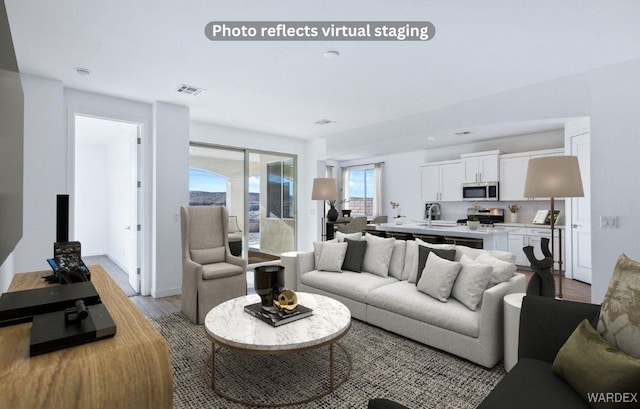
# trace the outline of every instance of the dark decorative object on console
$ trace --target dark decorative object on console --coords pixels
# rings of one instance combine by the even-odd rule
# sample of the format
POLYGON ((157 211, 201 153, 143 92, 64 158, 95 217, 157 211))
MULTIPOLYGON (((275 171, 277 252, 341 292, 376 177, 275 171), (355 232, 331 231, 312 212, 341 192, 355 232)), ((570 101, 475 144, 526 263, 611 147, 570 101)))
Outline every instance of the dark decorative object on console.
POLYGON ((547 297, 555 297, 555 283, 552 271, 553 263, 553 256, 549 250, 549 238, 541 238, 541 251, 545 257, 539 261, 535 256, 533 246, 528 246, 524 247, 523 250, 529 261, 532 269, 535 273, 531 278, 527 288, 527 295, 537 295, 547 297))
POLYGON ((328 212, 327 213, 327 220, 332 221, 336 221, 338 218, 339 214, 337 210, 334 205, 330 205, 330 208, 328 212))
POLYGON ((342 216, 345 217, 351 217, 351 214, 352 210, 350 209, 343 209, 342 212, 342 216))
POLYGON ((264 310, 270 312, 277 312, 277 309, 274 307, 273 302, 278 296, 280 292, 284 290, 284 266, 261 266, 254 269, 254 286, 256 293, 261 297, 261 305, 264 310))

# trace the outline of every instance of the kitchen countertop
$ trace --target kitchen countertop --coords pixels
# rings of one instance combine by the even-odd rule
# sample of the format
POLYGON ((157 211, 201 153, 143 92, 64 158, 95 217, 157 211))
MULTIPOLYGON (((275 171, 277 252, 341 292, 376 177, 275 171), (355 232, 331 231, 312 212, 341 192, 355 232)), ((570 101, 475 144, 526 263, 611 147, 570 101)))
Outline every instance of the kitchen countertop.
POLYGON ((406 233, 429 234, 443 236, 477 238, 484 239, 490 236, 509 234, 505 231, 491 227, 480 227, 476 230, 471 230, 466 226, 458 226, 454 221, 453 225, 445 224, 436 224, 433 220, 431 229, 427 227, 427 221, 423 222, 406 222, 402 225, 398 225, 394 223, 386 223, 377 225, 376 230, 406 233))
MULTIPOLYGON (((494 226, 498 227, 496 228, 502 227, 506 227, 529 228, 538 228, 542 229, 549 228, 550 230, 550 225, 541 224, 523 223, 495 223, 494 226)), ((564 225, 557 225, 557 224, 553 227, 556 229, 564 229, 567 227, 564 225)))

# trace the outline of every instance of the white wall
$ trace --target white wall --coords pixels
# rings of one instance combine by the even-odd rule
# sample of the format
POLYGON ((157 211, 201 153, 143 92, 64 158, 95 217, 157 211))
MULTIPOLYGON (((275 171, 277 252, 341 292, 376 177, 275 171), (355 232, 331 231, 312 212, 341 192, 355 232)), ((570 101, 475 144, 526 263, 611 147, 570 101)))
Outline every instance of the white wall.
POLYGON ((154 115, 153 196, 153 214, 154 226, 152 246, 155 276, 152 285, 151 293, 155 297, 163 297, 181 293, 182 266, 181 261, 181 235, 179 210, 180 206, 188 204, 189 134, 189 108, 161 102, 156 102, 153 107, 154 115))
POLYGON ((67 139, 64 130, 63 86, 61 82, 29 75, 22 75, 22 81, 24 96, 24 196, 23 235, 14 252, 14 272, 23 272, 48 269, 46 259, 52 257, 56 231, 56 194, 67 194, 67 139))
POLYGON ((75 211, 75 239, 81 242, 83 256, 103 255, 107 253, 108 222, 107 211, 109 207, 108 198, 108 172, 109 168, 107 162, 107 146, 95 144, 76 144, 75 211))

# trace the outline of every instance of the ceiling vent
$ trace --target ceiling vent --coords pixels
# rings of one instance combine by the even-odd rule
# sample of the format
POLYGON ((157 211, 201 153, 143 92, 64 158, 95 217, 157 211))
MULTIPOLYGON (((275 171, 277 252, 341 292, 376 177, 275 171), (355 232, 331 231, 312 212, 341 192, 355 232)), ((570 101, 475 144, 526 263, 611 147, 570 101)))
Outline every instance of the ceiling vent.
POLYGON ((317 125, 325 125, 333 123, 335 123, 336 122, 328 119, 321 119, 315 122, 313 122, 317 125))
POLYGON ((178 87, 176 91, 179 93, 197 96, 201 94, 207 90, 193 86, 183 84, 178 87))

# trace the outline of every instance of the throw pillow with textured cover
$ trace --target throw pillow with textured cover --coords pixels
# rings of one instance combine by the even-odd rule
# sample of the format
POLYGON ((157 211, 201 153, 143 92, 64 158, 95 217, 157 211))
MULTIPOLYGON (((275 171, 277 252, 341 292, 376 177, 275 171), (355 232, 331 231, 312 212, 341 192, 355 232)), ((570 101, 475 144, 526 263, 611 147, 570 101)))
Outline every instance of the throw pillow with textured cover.
POLYGON ((482 264, 488 265, 492 267, 491 281, 489 286, 493 286, 502 282, 509 280, 515 273, 517 268, 515 264, 501 260, 487 253, 483 253, 478 256, 475 261, 482 264))
POLYGON ((418 247, 417 243, 413 240, 407 240, 406 243, 406 249, 405 256, 404 265, 402 273, 401 280, 408 280, 411 276, 413 271, 417 269, 418 257, 416 257, 418 251, 418 247))
POLYGON ((318 263, 316 267, 316 270, 338 272, 342 272, 342 268, 348 245, 347 243, 330 243, 324 242, 321 247, 319 257, 318 263))
POLYGON ((343 241, 347 243, 347 249, 342 267, 342 270, 347 270, 360 273, 362 269, 363 262, 366 251, 367 246, 367 242, 362 240, 354 240, 346 239, 343 241))
POLYGON ((449 297, 456 278, 461 268, 461 263, 447 260, 440 257, 436 254, 432 252, 428 256, 422 276, 417 285, 417 289, 437 299, 442 302, 446 302, 449 297))
POLYGON ((367 249, 364 260, 362 270, 367 272, 385 277, 388 276, 390 262, 396 238, 382 238, 366 233, 365 238, 367 245, 367 249))
MULTIPOLYGON (((416 286, 419 281, 422 275, 428 257, 431 252, 435 253, 440 257, 450 261, 454 261, 456 254, 456 250, 450 249, 452 250, 432 248, 420 245, 418 247, 418 266, 416 270, 416 275, 415 280, 416 286)), ((411 280, 408 281, 411 282, 411 280)))
POLYGON ((636 358, 640 358, 640 262, 633 260, 623 254, 619 256, 602 305, 598 322, 597 329, 604 339, 624 352, 636 358))
POLYGON ((492 266, 484 265, 473 260, 464 254, 459 262, 463 265, 455 281, 451 292, 451 296, 459 301, 472 311, 476 311, 481 303, 484 292, 488 286, 491 279, 491 273, 493 269, 492 266))
POLYGON ((633 358, 611 345, 600 336, 586 318, 576 329, 559 351, 553 363, 553 372, 564 380, 593 408, 625 408, 638 407, 638 401, 640 397, 640 359, 633 358))
POLYGON ((395 240, 394 246, 390 262, 389 271, 389 275, 401 281, 404 267, 406 252, 407 245, 407 241, 403 240, 395 240))
POLYGON ((363 238, 362 233, 358 232, 356 233, 343 233, 339 231, 335 231, 335 240, 336 238, 338 242, 344 242, 346 238, 347 239, 352 240, 362 240, 363 238))
POLYGON ((338 241, 335 237, 334 239, 322 242, 315 242, 313 243, 314 251, 314 255, 316 270, 318 265, 321 251, 324 244, 327 243, 338 243, 338 241))

